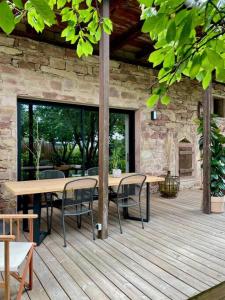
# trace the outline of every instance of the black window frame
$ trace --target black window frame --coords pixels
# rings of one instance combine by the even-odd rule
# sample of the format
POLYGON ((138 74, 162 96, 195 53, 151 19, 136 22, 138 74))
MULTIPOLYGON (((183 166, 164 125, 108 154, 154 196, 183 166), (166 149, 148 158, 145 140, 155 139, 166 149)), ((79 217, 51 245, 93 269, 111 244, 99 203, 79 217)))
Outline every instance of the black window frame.
MULTIPOLYGON (((83 116, 83 112, 88 110, 93 111, 99 111, 99 107, 95 106, 76 104, 65 103, 59 102, 40 100, 26 99, 22 98, 18 98, 17 101, 17 158, 17 177, 20 182, 21 178, 21 133, 21 104, 30 105, 56 106, 60 107, 75 108, 81 109, 82 114, 81 115, 81 119, 83 116)), ((109 108, 109 112, 125 114, 129 115, 129 156, 128 160, 129 164, 129 172, 135 172, 135 111, 133 110, 120 109, 114 108, 109 108)), ((81 167, 84 168, 84 162, 81 167)))

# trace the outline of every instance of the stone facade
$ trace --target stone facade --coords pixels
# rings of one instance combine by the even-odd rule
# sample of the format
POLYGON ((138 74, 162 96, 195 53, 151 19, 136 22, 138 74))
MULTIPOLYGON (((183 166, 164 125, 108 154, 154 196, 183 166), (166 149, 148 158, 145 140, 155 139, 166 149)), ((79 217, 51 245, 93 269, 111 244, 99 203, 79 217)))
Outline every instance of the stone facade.
MULTIPOLYGON (((0 147, 0 182, 17 179, 17 101, 19 97, 24 98, 76 104, 98 105, 99 90, 98 75, 99 70, 97 57, 90 57, 86 59, 78 59, 75 55, 74 51, 19 37, 7 37, 0 34, 0 136, 1 140, 0 147)), ((136 137, 135 154, 137 171, 158 175, 164 175, 169 166, 174 174, 178 172, 177 155, 178 142, 185 138, 194 144, 195 156, 195 170, 193 178, 183 182, 184 186, 198 186, 200 182, 199 154, 198 149, 195 121, 197 114, 197 104, 202 98, 202 91, 196 82, 185 80, 175 86, 170 92, 172 103, 166 107, 159 104, 156 109, 158 113, 158 118, 155 122, 150 120, 150 109, 146 107, 146 100, 150 93, 150 86, 155 80, 155 73, 150 69, 111 60, 110 77, 110 107, 135 110, 136 137)), ((1 188, 0 201, 0 208, 14 204, 5 191, 1 188)), ((216 85, 213 93, 225 96, 225 86, 216 85)), ((221 121, 221 126, 224 126, 225 122, 221 121)))

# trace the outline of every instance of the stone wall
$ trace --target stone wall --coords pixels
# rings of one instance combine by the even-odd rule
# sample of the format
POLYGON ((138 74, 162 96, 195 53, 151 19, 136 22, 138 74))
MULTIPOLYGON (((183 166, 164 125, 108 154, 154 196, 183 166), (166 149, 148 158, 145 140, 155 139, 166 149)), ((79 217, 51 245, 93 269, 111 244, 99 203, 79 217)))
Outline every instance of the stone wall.
MULTIPOLYGON (((20 37, 7 37, 0 34, 0 167, 0 182, 17 179, 17 97, 32 99, 77 104, 98 105, 99 98, 98 69, 98 57, 92 57, 85 59, 78 59, 73 50, 61 48, 20 37)), ((136 170, 142 172, 158 175, 164 174, 170 165, 173 173, 177 173, 177 146, 179 141, 186 138, 195 145, 195 161, 196 169, 194 179, 186 181, 185 186, 191 186, 198 185, 200 181, 200 170, 198 160, 199 156, 197 143, 196 128, 194 121, 197 116, 197 104, 202 98, 201 88, 194 82, 186 80, 176 85, 170 92, 173 102, 167 107, 157 105, 158 117, 157 121, 150 121, 150 110, 146 106, 146 100, 150 92, 150 86, 155 80, 155 73, 147 68, 136 66, 115 61, 111 61, 110 70, 110 106, 118 108, 131 109, 136 111, 135 119, 136 129, 136 170)), ((0 203, 0 207, 14 205, 13 201, 9 202, 10 196, 2 188, 0 203)), ((224 86, 216 86, 215 92, 225 96, 224 86)))

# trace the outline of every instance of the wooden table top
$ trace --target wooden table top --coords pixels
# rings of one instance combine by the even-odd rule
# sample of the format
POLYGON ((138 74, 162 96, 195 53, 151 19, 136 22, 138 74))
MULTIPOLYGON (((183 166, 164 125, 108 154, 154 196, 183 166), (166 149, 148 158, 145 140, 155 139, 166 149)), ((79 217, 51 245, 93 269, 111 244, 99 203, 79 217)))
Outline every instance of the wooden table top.
MULTIPOLYGON (((4 185, 14 196, 25 195, 36 194, 50 192, 58 192, 63 191, 64 187, 66 183, 73 180, 85 178, 86 177, 77 177, 73 178, 69 177, 70 178, 50 179, 39 180, 21 181, 11 181, 4 183, 4 185)), ((109 180, 108 185, 111 186, 118 186, 120 181, 122 178, 133 174, 134 175, 136 173, 123 173, 121 177, 117 178, 112 177, 112 175, 109 175, 109 180)), ((151 176, 147 175, 146 182, 149 183, 156 183, 162 181, 166 180, 165 179, 161 177, 151 176)), ((87 176, 87 178, 94 178, 98 179, 98 176, 87 176)), ((81 186, 78 186, 78 188, 85 188, 83 187, 81 182, 81 186)))

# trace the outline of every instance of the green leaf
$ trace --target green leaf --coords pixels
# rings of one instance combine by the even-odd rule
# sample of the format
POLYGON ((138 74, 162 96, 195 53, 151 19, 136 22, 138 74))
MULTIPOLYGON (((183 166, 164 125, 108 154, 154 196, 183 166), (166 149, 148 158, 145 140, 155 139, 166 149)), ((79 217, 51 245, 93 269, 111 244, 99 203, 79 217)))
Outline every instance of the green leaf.
POLYGON ((13 0, 14 5, 15 4, 17 8, 22 9, 23 9, 23 5, 22 0, 13 0))
POLYGON ((194 59, 193 59, 190 71, 190 75, 191 79, 194 79, 196 77, 200 70, 201 64, 201 56, 197 54, 198 55, 195 55, 194 59))
POLYGON ((6 1, 2 1, 1 3, 0 1, 0 13, 1 11, 0 20, 0 28, 7 34, 9 34, 14 30, 15 26, 14 20, 14 16, 9 6, 6 1))
POLYGON ((182 45, 183 45, 189 36, 190 36, 192 28, 192 17, 190 13, 185 20, 185 22, 182 30, 180 36, 179 44, 182 45))
POLYGON ((56 23, 55 16, 55 14, 51 9, 46 0, 30 0, 31 3, 36 10, 38 14, 42 17, 44 21, 48 23, 48 25, 52 25, 56 23))
POLYGON ((171 49, 166 55, 164 59, 164 63, 163 64, 164 68, 169 68, 173 66, 174 66, 175 62, 175 55, 173 49, 171 49))
POLYGON ((158 101, 159 99, 159 95, 157 95, 153 94, 153 96, 152 94, 148 100, 147 99, 147 104, 149 107, 153 107, 158 101))
POLYGON ((139 0, 137 1, 141 4, 143 4, 147 7, 150 7, 152 4, 153 0, 139 0))
POLYGON ((162 97, 160 101, 161 101, 162 104, 167 105, 169 104, 171 100, 169 96, 167 95, 166 95, 162 97))
POLYGON ((162 63, 165 56, 163 55, 165 54, 163 54, 161 49, 160 49, 158 50, 157 50, 151 53, 149 57, 149 62, 152 62, 154 67, 162 63))
POLYGON ((57 0, 57 8, 60 9, 63 7, 64 7, 67 2, 67 0, 57 0))
POLYGON ((225 83, 225 69, 223 68, 216 68, 216 80, 220 82, 225 83))
POLYGON ((210 83, 212 78, 211 71, 208 71, 203 79, 202 83, 203 89, 207 89, 210 83))
POLYGON ((169 26, 167 31, 166 38, 167 42, 169 43, 174 40, 175 40, 176 36, 176 25, 174 21, 172 21, 169 26))
POLYGON ((207 52, 208 59, 211 65, 213 65, 215 67, 223 68, 224 66, 224 62, 221 56, 214 50, 210 49, 206 49, 206 54, 207 52))
POLYGON ((111 33, 113 29, 112 21, 108 18, 104 18, 103 21, 103 27, 104 31, 108 34, 112 34, 111 33))

